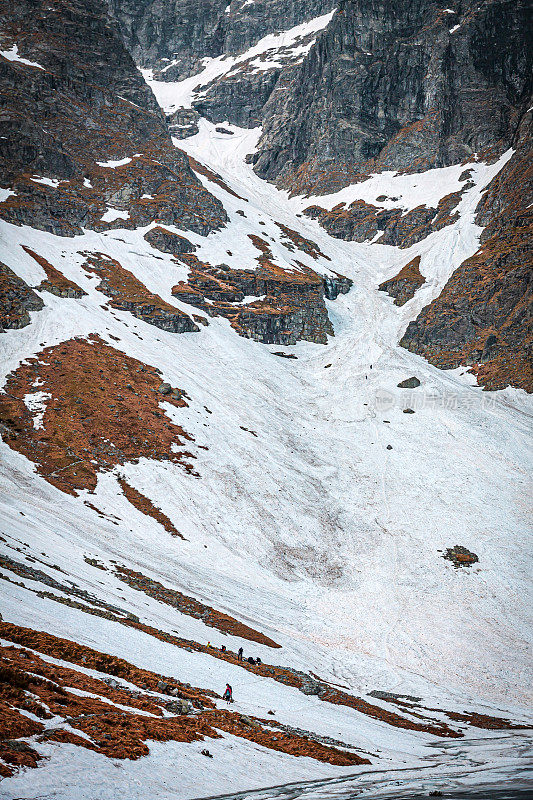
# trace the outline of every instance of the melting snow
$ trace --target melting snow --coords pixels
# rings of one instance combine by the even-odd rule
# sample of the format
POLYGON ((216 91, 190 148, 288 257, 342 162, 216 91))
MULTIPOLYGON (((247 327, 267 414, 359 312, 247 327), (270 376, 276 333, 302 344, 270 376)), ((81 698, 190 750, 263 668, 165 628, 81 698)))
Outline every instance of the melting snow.
POLYGON ((16 196, 16 192, 12 191, 14 190, 8 189, 0 188, 0 202, 4 202, 6 200, 11 196, 16 196))
POLYGON ((109 160, 105 162, 96 162, 99 166, 107 168, 115 168, 129 164, 133 158, 139 157, 142 154, 135 154, 131 157, 126 157, 122 159, 116 160, 109 160))
POLYGON ((60 182, 59 180, 50 178, 44 177, 33 176, 31 179, 33 183, 38 183, 49 186, 55 188, 59 186, 60 182))
POLYGON ((28 409, 33 415, 33 425, 34 429, 43 429, 43 420, 46 409, 46 402, 51 396, 49 393, 41 391, 33 393, 29 393, 24 396, 23 401, 28 409))

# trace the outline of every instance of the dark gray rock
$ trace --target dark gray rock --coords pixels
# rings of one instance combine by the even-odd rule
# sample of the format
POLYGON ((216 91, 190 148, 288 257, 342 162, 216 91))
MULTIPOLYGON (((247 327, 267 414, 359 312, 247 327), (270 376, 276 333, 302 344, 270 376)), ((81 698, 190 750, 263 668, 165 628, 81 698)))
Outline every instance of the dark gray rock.
POLYGON ((478 556, 464 547, 456 544, 453 548, 448 548, 443 556, 443 558, 452 562, 455 568, 466 567, 471 566, 479 561, 478 556))
POLYGON ((317 681, 307 677, 302 683, 300 690, 303 693, 311 696, 316 695, 320 695, 323 689, 323 684, 317 681))
POLYGON ((179 108, 166 118, 169 129, 172 135, 180 139, 195 135, 199 132, 198 121, 200 115, 193 109, 179 108))
POLYGON ((144 235, 144 239, 161 252, 173 254, 181 254, 191 252, 195 250, 195 246, 187 239, 160 226, 156 226, 150 230, 144 235))
POLYGON ((188 701, 184 699, 179 699, 175 700, 169 701, 166 704, 166 709, 171 712, 176 713, 180 715, 187 715, 193 713, 193 705, 188 701))
POLYGON ((348 293, 353 284, 353 281, 345 276, 338 275, 336 276, 325 276, 323 280, 325 297, 330 300, 335 300, 339 294, 344 294, 348 293))
POLYGON ((70 236, 82 233, 82 228, 104 229, 148 224, 155 219, 206 234, 228 220, 220 202, 206 191, 191 170, 186 155, 173 146, 162 111, 120 39, 117 28, 108 17, 105 4, 99 0, 69 0, 53 11, 44 0, 22 0, 8 5, 0 21, 0 36, 6 47, 15 41, 21 56, 42 65, 43 69, 27 67, 19 62, 0 58, 0 79, 2 83, 2 113, 0 117, 0 168, 4 184, 16 192, 0 205, 0 216, 17 225, 27 225, 59 235, 70 236), (108 223, 101 220, 108 205, 128 212, 128 219, 108 223), (47 186, 31 181, 32 174, 69 181, 57 186, 47 186), (101 165, 128 156, 132 161, 112 170, 101 165))
POLYGON ((31 323, 30 312, 41 310, 44 306, 42 299, 20 278, 0 261, 0 333, 7 329, 19 329, 31 323))
POLYGON ((269 33, 286 30, 331 10, 336 4, 336 0, 270 0, 246 4, 238 0, 142 0, 108 0, 108 5, 113 17, 117 22, 125 44, 139 65, 156 69, 158 79, 174 81, 183 79, 200 71, 202 59, 226 54, 237 55, 244 52, 269 33))
POLYGON ((532 393, 533 387, 533 259, 531 240, 533 232, 533 213, 532 148, 533 113, 529 112, 522 117, 514 143, 515 152, 484 193, 478 205, 476 223, 486 226, 482 233, 480 249, 456 269, 437 298, 422 310, 416 320, 410 322, 400 342, 402 346, 425 357, 438 367, 447 369, 470 364, 479 381, 487 390, 499 390, 511 385, 532 393))
POLYGON ((338 12, 299 67, 287 91, 273 93, 264 110, 264 128, 254 163, 258 174, 293 190, 321 192, 339 188, 370 168, 418 170, 451 164, 494 145, 501 151, 512 143, 520 112, 528 107, 531 67, 530 28, 528 22, 528 2, 520 0, 511 6, 504 0, 454 4, 455 13, 446 13, 439 2, 423 0, 341 0, 338 12))
POLYGON ((407 388, 411 389, 419 387, 421 383, 417 377, 413 376, 402 381, 397 384, 399 388, 407 388))

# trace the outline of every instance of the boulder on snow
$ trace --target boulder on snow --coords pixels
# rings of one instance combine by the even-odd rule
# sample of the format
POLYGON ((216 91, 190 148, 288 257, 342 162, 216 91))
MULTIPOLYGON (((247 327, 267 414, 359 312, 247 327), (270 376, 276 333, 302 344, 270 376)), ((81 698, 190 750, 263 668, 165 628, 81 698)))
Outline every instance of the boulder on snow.
POLYGON ((455 568, 472 566, 472 565, 480 560, 475 553, 471 552, 464 547, 456 544, 453 548, 448 548, 442 558, 452 561, 455 568))
POLYGON ((413 376, 402 381, 397 384, 398 388, 416 388, 420 386, 420 381, 417 377, 413 376))
POLYGON ((166 705, 167 710, 181 715, 185 715, 193 713, 193 708, 192 704, 188 701, 180 698, 175 700, 169 701, 166 705))

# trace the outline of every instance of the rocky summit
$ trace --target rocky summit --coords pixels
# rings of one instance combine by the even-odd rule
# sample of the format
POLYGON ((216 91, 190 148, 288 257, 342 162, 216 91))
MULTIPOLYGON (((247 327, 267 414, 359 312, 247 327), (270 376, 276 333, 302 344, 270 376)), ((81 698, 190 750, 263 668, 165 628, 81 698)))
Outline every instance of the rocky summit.
POLYGON ((1 5, 0 32, 0 797, 67 800, 175 800, 382 796, 526 797, 531 739, 530 448, 533 378, 532 279, 532 48, 529 4, 522 0, 129 0, 19 0, 1 5))

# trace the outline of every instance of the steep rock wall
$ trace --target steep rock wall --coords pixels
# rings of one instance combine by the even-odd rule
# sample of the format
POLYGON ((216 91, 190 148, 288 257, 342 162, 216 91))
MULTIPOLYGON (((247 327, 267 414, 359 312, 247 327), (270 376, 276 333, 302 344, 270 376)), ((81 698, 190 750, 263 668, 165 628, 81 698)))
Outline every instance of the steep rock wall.
POLYGON ((416 171, 456 163, 490 147, 502 152, 512 141, 521 114, 526 110, 531 86, 531 43, 525 2, 510 3, 505 0, 486 0, 482 2, 453 2, 444 9, 436 2, 389 0, 342 0, 334 17, 296 71, 289 86, 272 94, 264 110, 264 130, 254 162, 257 173, 292 191, 317 193, 334 191, 372 170, 387 169, 416 171))

